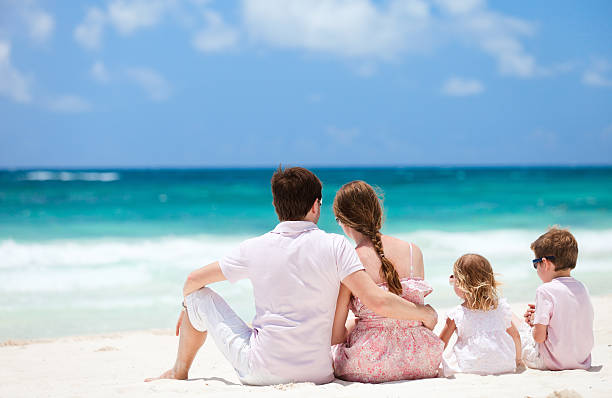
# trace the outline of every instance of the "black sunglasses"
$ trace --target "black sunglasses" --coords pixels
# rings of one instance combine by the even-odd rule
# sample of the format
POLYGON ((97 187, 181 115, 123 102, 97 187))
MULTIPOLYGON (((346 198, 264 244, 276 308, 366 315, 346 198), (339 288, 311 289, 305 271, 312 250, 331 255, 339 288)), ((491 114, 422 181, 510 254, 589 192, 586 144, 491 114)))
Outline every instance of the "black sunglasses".
POLYGON ((551 261, 555 259, 555 256, 543 256, 545 257, 535 259, 533 260, 532 261, 534 269, 537 269, 538 263, 542 262, 545 258, 546 259, 551 261))

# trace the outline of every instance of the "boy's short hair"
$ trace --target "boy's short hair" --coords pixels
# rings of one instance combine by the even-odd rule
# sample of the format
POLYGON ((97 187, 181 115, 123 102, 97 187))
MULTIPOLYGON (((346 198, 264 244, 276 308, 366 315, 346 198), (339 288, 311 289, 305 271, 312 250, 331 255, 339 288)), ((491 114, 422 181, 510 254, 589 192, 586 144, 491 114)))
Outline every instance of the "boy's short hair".
POLYGON ((541 258, 547 256, 554 256, 555 271, 575 268, 578 254, 578 245, 576 239, 567 229, 563 229, 553 226, 544 234, 531 244, 531 248, 534 252, 537 258, 541 258))
POLYGON ((301 167, 294 167, 283 170, 280 165, 273 175, 271 181, 274 207, 280 221, 294 221, 303 220, 317 199, 321 200, 322 196, 322 185, 320 180, 310 171, 301 167))

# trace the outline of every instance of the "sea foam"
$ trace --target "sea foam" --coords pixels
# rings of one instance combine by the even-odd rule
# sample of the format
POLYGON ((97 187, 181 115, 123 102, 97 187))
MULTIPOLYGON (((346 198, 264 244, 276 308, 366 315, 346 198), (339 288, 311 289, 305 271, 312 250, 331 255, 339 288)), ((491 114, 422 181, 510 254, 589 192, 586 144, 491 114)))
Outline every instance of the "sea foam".
POLYGON ((83 172, 61 171, 42 171, 31 171, 26 174, 24 178, 25 180, 34 181, 90 181, 107 182, 116 181, 120 179, 119 173, 113 172, 83 172))
MULTIPOLYGON (((119 274, 127 275, 134 268, 175 270, 182 273, 216 260, 233 251, 246 236, 225 236, 196 235, 192 236, 173 236, 143 239, 134 238, 67 239, 33 242, 16 241, 11 239, 0 241, 0 270, 23 272, 30 270, 55 270, 66 273, 66 277, 70 278, 69 272, 90 269, 100 270, 117 268, 122 270, 119 274)), ((433 277, 444 275, 450 270, 455 259, 466 253, 480 253, 489 259, 497 272, 508 272, 509 276, 520 278, 531 272, 529 265, 533 255, 530 249, 531 242, 537 238, 542 231, 521 230, 499 230, 468 232, 451 232, 426 230, 411 233, 399 234, 399 238, 416 243, 422 250, 428 273, 433 277)), ((573 231, 579 243, 579 268, 583 271, 604 271, 612 265, 612 229, 606 230, 577 230, 573 231)))
POLYGON ((169 267, 179 268, 192 267, 207 261, 217 259, 237 246, 242 239, 238 237, 218 238, 207 236, 192 236, 188 237, 166 237, 146 239, 136 239, 132 238, 118 239, 109 238, 97 239, 66 239, 41 242, 19 242, 11 239, 0 241, 0 268, 13 268, 17 269, 32 268, 53 268, 72 267, 77 268, 143 264, 165 264, 169 267))
MULTIPOLYGON (((62 239, 32 242, 7 239, 0 242, 0 316, 16 328, 0 328, 0 337, 23 336, 40 336, 45 334, 82 333, 87 330, 117 330, 133 324, 134 310, 142 318, 135 327, 171 327, 181 299, 181 287, 190 271, 216 260, 233 251, 246 236, 226 236, 194 235, 151 238, 62 239), (58 324, 58 332, 46 331, 48 323, 66 316, 67 311, 74 311, 88 326, 58 324)), ((459 302, 448 282, 453 263, 460 255, 470 252, 480 253, 488 258, 503 285, 503 294, 512 301, 532 300, 536 288, 540 282, 531 264, 533 255, 528 246, 543 231, 523 230, 498 230, 471 232, 453 232, 424 230, 396 235, 419 245, 424 255, 426 280, 433 286, 434 293, 428 296, 427 302, 439 308, 455 305, 459 302)), ((604 230, 573 230, 581 249, 575 275, 586 284, 593 294, 609 293, 608 271, 612 268, 612 229, 604 230)), ((214 289, 220 293, 244 320, 251 320, 254 314, 252 285, 245 280, 233 284, 225 283, 215 284, 214 289)))

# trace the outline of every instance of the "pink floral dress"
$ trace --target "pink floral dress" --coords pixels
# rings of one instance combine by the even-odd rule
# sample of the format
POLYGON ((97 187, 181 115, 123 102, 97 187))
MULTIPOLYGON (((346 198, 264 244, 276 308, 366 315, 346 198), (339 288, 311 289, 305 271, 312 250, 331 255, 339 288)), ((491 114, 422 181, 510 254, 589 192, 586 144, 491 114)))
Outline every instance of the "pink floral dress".
MULTIPOLYGON (((336 377, 350 381, 373 383, 412 379, 436 377, 443 353, 444 344, 437 336, 418 321, 396 320, 378 316, 371 311, 356 297, 351 297, 350 308, 358 319, 357 325, 350 334, 346 343, 337 345, 333 349, 334 368, 336 377)), ((427 282, 420 278, 405 278, 401 280, 403 288, 402 298, 418 304, 423 304, 424 298, 433 290, 427 282)), ((386 284, 378 284, 382 289, 387 289, 386 284)))

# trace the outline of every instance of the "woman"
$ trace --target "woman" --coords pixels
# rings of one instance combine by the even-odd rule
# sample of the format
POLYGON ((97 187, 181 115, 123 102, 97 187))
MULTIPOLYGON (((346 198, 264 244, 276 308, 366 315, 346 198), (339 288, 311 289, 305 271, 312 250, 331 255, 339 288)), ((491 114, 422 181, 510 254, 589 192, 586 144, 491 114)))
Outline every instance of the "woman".
MULTIPOLYGON (((341 285, 337 303, 332 335, 332 345, 339 344, 333 348, 335 376, 344 380, 374 383, 408 379, 435 377, 441 360, 444 344, 435 334, 417 321, 395 320, 377 316, 352 295, 349 289, 341 285), (356 321, 346 323, 349 307, 356 316, 356 321)), ((355 241, 357 253, 368 274, 380 287, 417 304, 423 304, 424 298, 433 290, 424 280, 423 258, 420 250, 416 245, 379 233, 382 226, 382 206, 376 193, 370 185, 362 181, 353 181, 343 186, 336 195, 333 206, 336 219, 348 237, 355 241)))

